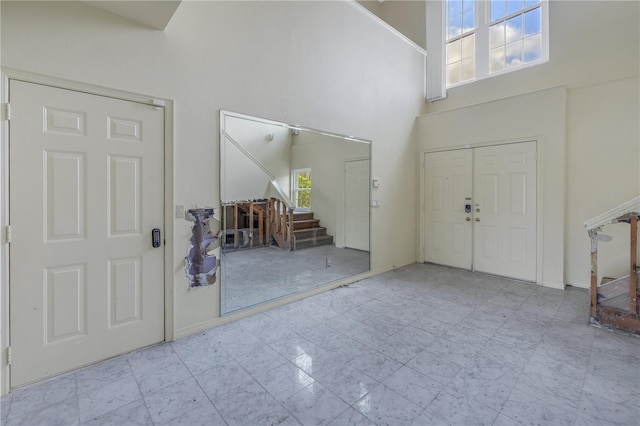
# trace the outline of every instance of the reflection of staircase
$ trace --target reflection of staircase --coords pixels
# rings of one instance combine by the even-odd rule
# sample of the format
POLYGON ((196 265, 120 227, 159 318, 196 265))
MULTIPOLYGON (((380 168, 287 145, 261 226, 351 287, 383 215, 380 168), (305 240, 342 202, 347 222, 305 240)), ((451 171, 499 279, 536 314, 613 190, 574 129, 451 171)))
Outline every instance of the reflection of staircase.
POLYGON ((295 250, 325 245, 333 245, 333 236, 327 235, 325 227, 319 226, 319 219, 314 219, 314 215, 312 212, 304 213, 298 213, 294 212, 293 217, 294 251, 295 250))
POLYGON ((286 206, 284 202, 274 197, 269 200, 255 200, 241 201, 223 204, 223 223, 225 231, 224 246, 228 249, 243 249, 270 246, 275 242, 279 248, 294 250, 333 244, 333 236, 327 235, 325 227, 320 226, 319 220, 314 218, 314 214, 310 212, 296 212, 286 206))

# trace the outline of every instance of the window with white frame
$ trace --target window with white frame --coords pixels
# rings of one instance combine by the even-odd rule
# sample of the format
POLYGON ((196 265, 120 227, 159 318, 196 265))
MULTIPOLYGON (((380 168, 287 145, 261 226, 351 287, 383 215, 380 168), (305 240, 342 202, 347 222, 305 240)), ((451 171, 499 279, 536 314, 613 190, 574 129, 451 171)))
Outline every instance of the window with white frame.
POLYGON ((446 86, 450 87, 521 68, 528 65, 544 62, 548 59, 548 0, 446 0, 445 21, 446 69, 446 86))
POLYGON ((304 169, 296 169, 292 171, 293 193, 293 198, 296 209, 305 210, 309 210, 311 205, 311 168, 306 168, 304 169))

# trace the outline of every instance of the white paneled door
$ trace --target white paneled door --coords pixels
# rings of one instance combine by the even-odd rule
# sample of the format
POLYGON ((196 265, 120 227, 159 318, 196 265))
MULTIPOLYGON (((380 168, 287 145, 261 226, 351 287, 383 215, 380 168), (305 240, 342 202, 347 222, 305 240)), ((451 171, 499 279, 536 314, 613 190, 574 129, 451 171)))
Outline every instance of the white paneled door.
POLYGON ((365 251, 369 251, 369 182, 370 173, 369 170, 369 159, 365 160, 345 161, 345 247, 357 249, 365 251))
POLYGON ((474 149, 474 269, 483 272, 535 282, 536 274, 536 199, 536 142, 520 143, 485 147, 474 149))
POLYGON ((449 151, 425 154, 425 261, 466 269, 471 269, 472 263, 472 232, 471 213, 466 212, 465 207, 471 206, 472 188, 472 152, 468 150, 449 151))
POLYGON ((517 143, 425 154, 425 261, 530 281, 536 281, 537 161, 535 142, 517 143))
POLYGON ((10 84, 10 221, 12 232, 10 251, 10 271, 11 387, 25 384, 164 340, 164 248, 152 248, 152 228, 163 229, 164 167, 164 110, 149 105, 12 80, 10 84))

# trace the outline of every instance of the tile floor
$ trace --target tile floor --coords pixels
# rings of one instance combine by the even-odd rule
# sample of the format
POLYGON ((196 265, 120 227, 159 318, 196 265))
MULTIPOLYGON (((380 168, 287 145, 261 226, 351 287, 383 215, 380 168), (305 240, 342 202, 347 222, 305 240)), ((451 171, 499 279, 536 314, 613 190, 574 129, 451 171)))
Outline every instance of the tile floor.
POLYGON ((277 247, 268 247, 228 252, 223 255, 222 264, 222 311, 227 313, 292 294, 305 291, 324 284, 369 271, 369 253, 359 250, 340 248, 330 245, 292 251, 284 250, 277 247), (327 267, 327 259, 330 259, 330 267, 327 267))
POLYGON ((587 326, 587 291, 572 288, 562 291, 431 265, 415 264, 167 344, 132 353, 16 391, 1 399, 2 424, 181 425, 395 425, 640 425, 640 339, 587 326))

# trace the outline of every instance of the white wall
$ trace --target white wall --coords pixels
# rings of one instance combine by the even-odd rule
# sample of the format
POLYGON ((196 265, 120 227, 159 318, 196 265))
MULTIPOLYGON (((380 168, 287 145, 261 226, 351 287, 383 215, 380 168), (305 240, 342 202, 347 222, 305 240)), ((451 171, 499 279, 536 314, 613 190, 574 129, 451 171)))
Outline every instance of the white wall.
POLYGON ((345 160, 352 159, 361 159, 369 157, 369 144, 345 140, 341 140, 331 137, 301 132, 300 136, 295 136, 292 148, 292 169, 305 168, 311 168, 312 176, 311 207, 315 218, 321 221, 320 225, 326 227, 328 235, 333 235, 336 247, 344 247, 345 198, 345 160))
POLYGON ((377 0, 357 0, 357 2, 422 48, 426 50, 426 20, 425 1, 415 0, 388 0, 381 2, 377 0))
MULTIPOLYGON (((372 212, 372 270, 380 272, 415 261, 416 183, 414 120, 423 107, 423 55, 345 2, 183 2, 164 32, 150 30, 79 2, 2 2, 1 34, 2 65, 46 75, 175 100, 175 203, 187 206, 219 206, 219 110, 224 109, 372 140, 372 171, 385 185, 376 192, 382 206, 372 212), (402 222, 402 227, 384 225, 402 222)), ((220 310, 218 285, 189 291, 182 264, 187 247, 189 223, 176 219, 174 240, 174 326, 179 336, 217 324, 220 310)))
POLYGON ((562 238, 557 238, 564 234, 565 190, 565 102, 566 94, 564 88, 557 88, 453 110, 429 114, 418 118, 419 134, 418 147, 419 151, 452 148, 489 143, 534 140, 538 140, 538 160, 542 165, 539 187, 542 191, 542 198, 538 202, 542 207, 543 221, 542 240, 537 242, 542 249, 542 275, 537 277, 538 282, 551 287, 560 288, 564 287, 564 250, 562 238))
MULTIPOLYGON (((590 240, 583 226, 585 221, 639 195, 640 191, 640 80, 636 77, 568 91, 567 102, 567 231, 566 235, 567 251, 566 263, 567 269, 567 283, 583 287, 588 286, 590 277, 590 240)), ((607 226, 602 232, 614 237, 613 241, 599 244, 599 276, 619 277, 629 273, 629 226, 624 224, 607 226)))
POLYGON ((285 193, 289 195, 290 179, 291 141, 291 133, 289 129, 280 125, 229 115, 225 115, 221 124, 227 136, 224 137, 224 157, 221 162, 223 193, 223 201, 233 201, 269 198, 272 189, 270 184, 272 175, 285 193), (265 172, 239 149, 229 138, 231 138, 252 156, 271 176, 265 172))

